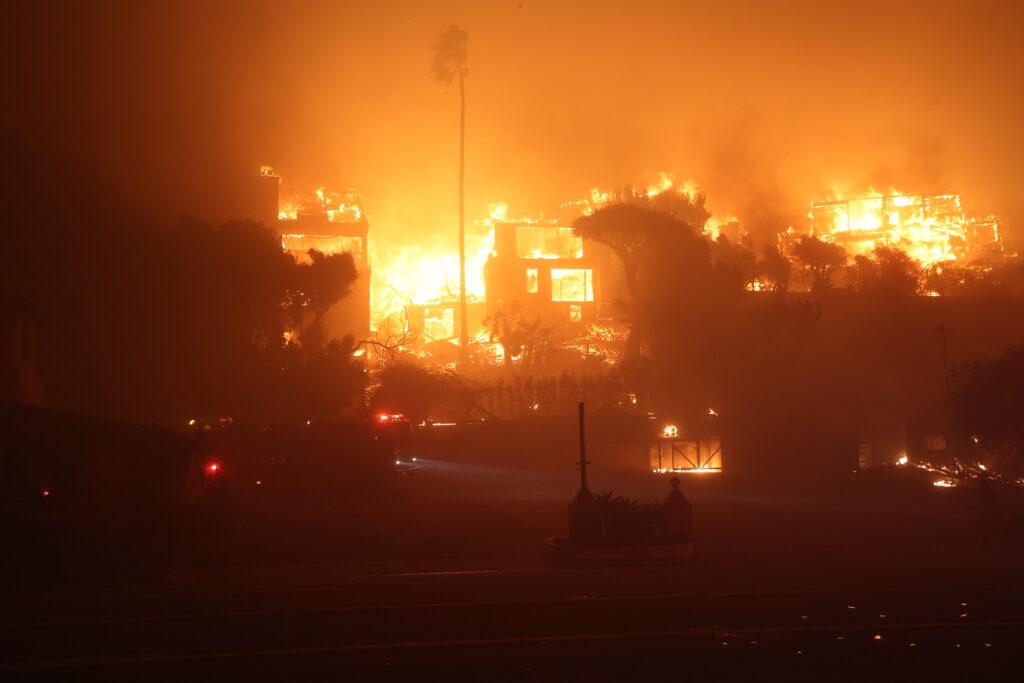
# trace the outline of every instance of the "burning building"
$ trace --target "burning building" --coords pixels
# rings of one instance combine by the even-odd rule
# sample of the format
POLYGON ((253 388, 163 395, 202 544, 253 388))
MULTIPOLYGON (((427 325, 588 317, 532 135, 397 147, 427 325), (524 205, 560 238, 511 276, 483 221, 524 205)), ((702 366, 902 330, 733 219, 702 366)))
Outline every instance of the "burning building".
POLYGON ((983 218, 968 217, 962 209, 960 194, 902 194, 894 191, 886 195, 877 195, 812 203, 809 215, 811 232, 824 240, 843 246, 850 255, 868 254, 880 246, 900 249, 924 266, 946 261, 966 261, 999 255, 1003 252, 998 218, 991 216, 983 218))
POLYGON ((371 271, 368 256, 368 224, 355 192, 351 190, 344 194, 333 193, 321 188, 308 198, 297 194, 281 202, 279 176, 269 167, 261 167, 260 172, 261 189, 259 203, 260 214, 267 225, 276 225, 283 249, 301 263, 310 261, 309 251, 313 249, 328 255, 346 252, 352 256, 358 275, 351 293, 328 311, 325 322, 329 333, 336 337, 351 335, 357 339, 366 338, 371 327, 370 312, 370 291, 371 271))
MULTIPOLYGON (((556 345, 572 349, 572 341, 583 335, 609 304, 625 294, 620 263, 608 247, 582 239, 569 225, 549 219, 507 219, 505 205, 495 204, 489 218, 475 223, 486 234, 467 236, 471 245, 466 263, 468 300, 467 321, 469 337, 494 352, 494 361, 505 360, 502 337, 517 337, 529 327, 539 325, 544 337, 556 345), (524 329, 509 332, 521 324, 524 329)), ((389 294, 409 293, 401 311, 400 330, 417 332, 416 346, 443 356, 439 342, 455 344, 461 327, 456 282, 458 263, 428 249, 411 251, 418 253, 417 264, 374 284, 374 301, 385 301, 389 294), (420 262, 432 265, 432 273, 417 280, 424 286, 436 280, 437 286, 406 287, 420 262)), ((399 261, 409 256, 400 254, 399 261)))
MULTIPOLYGON (((467 259, 469 337, 481 340, 487 337, 486 321, 514 308, 517 316, 529 321, 539 320, 546 326, 590 322, 616 283, 614 256, 605 246, 583 241, 569 226, 554 221, 506 219, 502 213, 499 218, 487 220, 489 234, 480 253, 467 259)), ((457 288, 446 287, 432 299, 411 301, 404 309, 408 328, 417 331, 427 343, 458 338, 460 324, 458 307, 457 288)))
POLYGON ((516 303, 525 316, 540 319, 546 323, 573 322, 591 322, 602 305, 613 300, 621 289, 620 267, 613 254, 606 246, 582 239, 571 227, 551 222, 500 221, 495 223, 494 250, 486 265, 485 277, 488 307, 492 310, 516 303))

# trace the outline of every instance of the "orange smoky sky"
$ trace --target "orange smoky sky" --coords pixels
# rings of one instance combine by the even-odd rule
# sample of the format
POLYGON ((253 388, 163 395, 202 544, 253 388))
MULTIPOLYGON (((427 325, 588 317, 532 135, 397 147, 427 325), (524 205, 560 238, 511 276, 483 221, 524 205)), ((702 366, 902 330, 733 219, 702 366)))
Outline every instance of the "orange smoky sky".
POLYGON ((458 115, 457 88, 435 83, 430 70, 432 46, 445 26, 455 22, 469 30, 467 150, 467 217, 482 217, 491 202, 507 202, 511 215, 533 215, 583 195, 590 186, 616 188, 643 174, 665 170, 696 181, 706 190, 712 211, 737 215, 760 240, 804 216, 808 202, 838 189, 890 188, 923 192, 959 190, 969 212, 1000 212, 1013 240, 1024 219, 1021 179, 1024 60, 1024 4, 1017 2, 538 2, 428 1, 51 3, 12 12, 6 77, 20 104, 4 114, 6 125, 20 140, 94 169, 126 201, 158 211, 224 218, 243 212, 232 192, 242 177, 269 163, 295 188, 357 188, 376 238, 402 241, 455 233, 458 115))

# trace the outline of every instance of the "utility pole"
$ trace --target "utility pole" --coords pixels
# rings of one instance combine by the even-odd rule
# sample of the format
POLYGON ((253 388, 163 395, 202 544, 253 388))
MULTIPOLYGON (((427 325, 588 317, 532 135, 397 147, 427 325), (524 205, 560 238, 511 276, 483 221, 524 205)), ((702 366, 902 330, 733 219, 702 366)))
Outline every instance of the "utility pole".
POLYGON ((468 356, 468 331, 466 278, 465 229, 464 220, 465 216, 464 195, 465 153, 465 92, 464 85, 465 73, 460 69, 459 76, 460 104, 460 145, 459 168, 459 252, 460 286, 459 302, 460 310, 460 342, 459 361, 460 369, 463 369, 468 356))

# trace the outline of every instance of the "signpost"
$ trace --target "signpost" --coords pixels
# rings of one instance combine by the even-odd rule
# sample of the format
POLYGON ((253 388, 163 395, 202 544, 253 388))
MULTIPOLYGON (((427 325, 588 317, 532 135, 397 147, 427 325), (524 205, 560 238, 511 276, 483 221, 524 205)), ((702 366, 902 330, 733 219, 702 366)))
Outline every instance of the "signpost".
POLYGON ((569 506, 569 529, 570 543, 576 545, 583 545, 599 541, 602 535, 602 522, 597 503, 589 489, 586 466, 590 463, 586 460, 585 420, 585 413, 584 402, 579 402, 579 430, 580 458, 578 464, 580 468, 580 489, 573 501, 569 506))

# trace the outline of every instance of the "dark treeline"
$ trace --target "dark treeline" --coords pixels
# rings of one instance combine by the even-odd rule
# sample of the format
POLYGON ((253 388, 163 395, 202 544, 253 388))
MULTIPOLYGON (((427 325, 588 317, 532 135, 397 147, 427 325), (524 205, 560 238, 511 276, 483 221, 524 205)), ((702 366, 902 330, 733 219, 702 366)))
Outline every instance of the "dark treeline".
POLYGON ((1008 474, 1019 481, 1024 474, 1024 421, 1020 420, 1024 412, 1024 343, 1012 347, 996 358, 977 359, 960 365, 956 369, 959 381, 953 400, 958 428, 995 458, 993 469, 1008 474))
POLYGON ((15 149, 5 163, 13 183, 6 209, 2 294, 30 310, 40 323, 40 363, 50 407, 148 422, 221 416, 288 419, 341 415, 360 394, 362 370, 351 361, 351 341, 328 341, 321 320, 329 307, 347 293, 357 274, 349 255, 315 256, 311 265, 299 265, 282 250, 275 235, 264 226, 245 221, 211 225, 195 219, 154 217, 132 209, 94 181, 96 174, 33 150, 15 149), (292 331, 292 343, 286 343, 284 331, 292 331))
POLYGON ((582 400, 593 409, 610 408, 632 408, 629 394, 617 372, 579 375, 565 371, 557 376, 541 374, 535 377, 511 372, 508 377, 490 378, 486 381, 467 380, 453 372, 437 372, 407 363, 397 363, 383 369, 373 387, 371 406, 376 412, 404 414, 415 422, 431 418, 442 419, 514 418, 573 414, 582 400))
POLYGON ((623 259, 631 302, 625 305, 631 330, 620 372, 624 385, 640 398, 640 408, 694 423, 710 409, 720 414, 732 454, 746 460, 812 466, 823 451, 848 453, 853 463, 858 443, 896 442, 919 414, 960 407, 959 438, 965 439, 973 422, 964 401, 953 402, 943 383, 949 372, 944 347, 951 338, 962 361, 964 353, 996 353, 1024 338, 1021 325, 1016 321, 1024 286, 1024 269, 1019 262, 942 266, 923 271, 903 252, 882 247, 870 255, 850 259, 842 248, 810 236, 797 241, 789 257, 770 245, 758 254, 750 245, 701 234, 706 215, 702 198, 676 194, 667 207, 663 199, 634 196, 575 221, 581 235, 607 244, 623 259), (977 300, 919 296, 940 281, 944 293, 1000 296, 977 300), (792 278, 802 277, 812 292, 786 296, 792 278))
POLYGON ((792 252, 701 234, 708 215, 701 198, 670 192, 651 198, 632 196, 576 221, 578 232, 613 249, 623 264, 629 299, 618 304, 615 321, 629 330, 614 366, 555 367, 548 337, 496 317, 490 321, 494 336, 520 352, 519 360, 476 380, 418 367, 402 356, 368 374, 352 355, 353 340, 328 340, 322 317, 350 289, 356 274, 350 257, 313 255, 310 264, 299 264, 282 251, 272 231, 247 221, 212 225, 189 218, 157 218, 132 209, 95 182, 96 174, 34 151, 16 149, 4 162, 19 175, 8 205, 2 295, 29 307, 41 322, 41 367, 50 407, 144 421, 230 418, 268 423, 351 417, 363 408, 369 387, 369 409, 405 412, 416 419, 570 413, 576 400, 693 420, 714 409, 736 444, 794 454, 811 452, 794 441, 801 438, 854 444, 881 423, 889 426, 945 400, 939 325, 960 350, 997 353, 1021 339, 1010 315, 1003 326, 983 325, 981 303, 962 306, 952 297, 924 298, 920 293, 989 295, 984 309, 1006 317, 1010 304, 988 301, 997 294, 1009 301, 1023 290, 1020 262, 921 269, 901 252, 885 248, 850 260, 837 246, 809 237, 796 242, 792 252), (798 279, 812 292, 787 296, 798 279))

